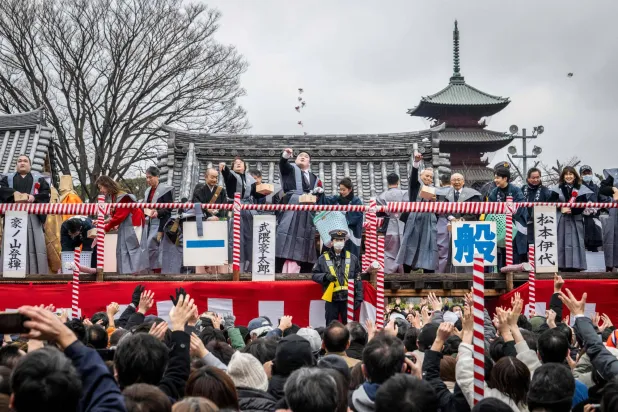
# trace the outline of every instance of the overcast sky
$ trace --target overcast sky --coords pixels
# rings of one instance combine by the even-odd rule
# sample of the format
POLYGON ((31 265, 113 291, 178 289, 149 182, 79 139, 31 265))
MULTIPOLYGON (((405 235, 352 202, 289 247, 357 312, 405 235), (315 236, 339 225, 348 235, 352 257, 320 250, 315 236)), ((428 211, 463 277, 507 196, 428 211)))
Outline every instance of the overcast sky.
MULTIPOLYGON (((506 131, 512 123, 530 130, 541 123, 546 132, 533 143, 543 147, 542 161, 566 160, 575 155, 595 169, 618 167, 615 131, 618 118, 618 0, 584 2, 580 0, 528 1, 410 1, 323 0, 315 1, 257 0, 211 0, 207 3, 223 13, 217 40, 235 45, 251 65, 241 80, 248 93, 241 103, 247 110, 254 134, 338 133, 369 133, 413 131, 428 128, 428 122, 407 115, 406 110, 417 105, 421 96, 435 93, 445 87, 452 73, 452 32, 454 19, 459 21, 461 70, 468 84, 494 95, 510 97, 512 103, 490 120, 489 130, 506 131), (307 107, 300 115, 295 112, 297 87, 303 87, 307 107), (297 125, 298 120, 304 121, 304 129, 297 125)), ((492 162, 505 159, 505 154, 498 153, 492 162)))

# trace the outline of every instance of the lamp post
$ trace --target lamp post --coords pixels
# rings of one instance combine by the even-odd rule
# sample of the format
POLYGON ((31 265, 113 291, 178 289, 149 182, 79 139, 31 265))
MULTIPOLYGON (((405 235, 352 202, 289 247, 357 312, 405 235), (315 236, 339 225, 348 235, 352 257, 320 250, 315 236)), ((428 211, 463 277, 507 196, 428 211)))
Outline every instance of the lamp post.
POLYGON ((532 150, 532 154, 528 154, 527 149, 527 139, 534 139, 544 132, 544 127, 541 125, 533 127, 532 135, 527 135, 527 131, 523 127, 521 135, 517 134, 519 130, 517 125, 512 125, 509 129, 510 134, 513 138, 522 140, 522 150, 523 154, 519 155, 517 153, 517 149, 515 145, 508 146, 508 151, 512 156, 514 158, 519 158, 523 159, 523 173, 527 173, 527 158, 532 158, 530 159, 536 158, 540 155, 542 151, 541 147, 535 145, 532 150))

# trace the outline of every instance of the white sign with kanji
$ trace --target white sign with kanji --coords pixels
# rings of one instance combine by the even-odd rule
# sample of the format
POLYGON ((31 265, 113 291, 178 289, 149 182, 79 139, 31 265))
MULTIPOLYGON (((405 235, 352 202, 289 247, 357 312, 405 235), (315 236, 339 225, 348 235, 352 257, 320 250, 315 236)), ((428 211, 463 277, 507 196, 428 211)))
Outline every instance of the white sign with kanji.
POLYGON ((535 268, 535 273, 554 273, 558 271, 557 229, 556 209, 555 206, 534 206, 535 268))
POLYGON ((3 246, 2 252, 3 260, 3 276, 6 278, 25 278, 26 274, 28 254, 27 245, 28 219, 28 213, 24 211, 7 211, 4 218, 4 223, 3 246))
POLYGON ((253 234, 252 281, 275 281, 275 252, 276 230, 276 216, 272 215, 255 215, 253 218, 253 234))
POLYGON ((484 222, 452 221, 452 262, 453 266, 474 266, 474 254, 481 254, 484 258, 484 266, 495 266, 497 263, 497 231, 495 222, 484 222))

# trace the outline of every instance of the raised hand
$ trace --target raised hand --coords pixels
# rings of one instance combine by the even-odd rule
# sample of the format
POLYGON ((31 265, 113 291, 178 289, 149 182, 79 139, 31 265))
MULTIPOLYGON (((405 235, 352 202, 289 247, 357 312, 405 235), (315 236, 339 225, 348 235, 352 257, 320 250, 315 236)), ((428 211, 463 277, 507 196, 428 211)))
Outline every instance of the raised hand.
POLYGON ((430 292, 428 296, 428 300, 432 310, 440 312, 442 310, 443 304, 442 299, 437 297, 436 297, 435 293, 431 292, 430 292))
POLYGON ((389 335, 393 337, 396 337, 398 333, 398 327, 395 322, 395 318, 391 318, 388 323, 384 328, 384 332, 389 335))
POLYGON ((176 288, 175 291, 175 297, 170 295, 170 299, 172 302, 174 306, 176 306, 178 302, 179 297, 182 295, 186 295, 186 291, 182 287, 180 288, 176 288))
POLYGON ((149 332, 149 334, 155 336, 158 340, 163 341, 165 336, 165 332, 166 332, 168 328, 168 324, 165 321, 158 324, 153 323, 149 332))
POLYGON ((171 310, 169 315, 171 323, 171 327, 172 331, 183 331, 188 321, 191 317, 195 309, 194 300, 188 294, 179 296, 179 299, 176 305, 171 310))
POLYGON ((437 332, 436 339, 441 341, 444 342, 453 334, 454 328, 454 324, 448 322, 444 322, 440 324, 440 325, 437 332))
POLYGON ((202 358, 208 354, 208 350, 206 349, 202 340, 194 333, 192 333, 190 339, 190 356, 194 356, 202 358))
POLYGON ((292 316, 284 316, 280 319, 278 328, 282 331, 284 331, 288 329, 292 326, 292 316))
POLYGON ((226 167, 226 166, 225 162, 220 162, 219 165, 219 170, 222 172, 226 167))
POLYGON ((613 324, 609 317, 605 313, 601 315, 602 323, 599 329, 602 333, 607 327, 609 327, 613 326, 613 324))
POLYGON ((555 273, 554 276, 554 293, 559 293, 561 290, 565 282, 562 277, 555 273))
POLYGON ((154 292, 150 291, 146 291, 142 292, 138 305, 138 312, 144 314, 144 315, 151 309, 154 304, 154 292))
POLYGON ((550 309, 546 312, 547 320, 548 327, 552 329, 556 327, 556 322, 555 324, 556 316, 557 316, 556 312, 550 309))
POLYGON ((108 318, 112 318, 118 313, 119 309, 119 304, 115 302, 111 302, 106 308, 106 312, 108 316, 108 318))
POLYGON ((585 311, 585 306, 587 297, 587 293, 583 293, 581 300, 577 300, 569 289, 567 287, 566 291, 567 293, 560 292, 559 299, 566 305, 573 316, 579 315, 583 315, 585 311))
POLYGON ((63 349, 65 349, 78 339, 76 335, 66 326, 62 322, 58 316, 51 312, 42 308, 30 306, 23 306, 18 309, 19 313, 30 319, 24 322, 24 327, 28 328, 29 332, 25 336, 30 339, 36 339, 44 341, 54 341, 63 349))
POLYGON ((423 326, 428 324, 430 323, 430 319, 429 312, 427 306, 423 306, 421 313, 422 318, 423 326))
POLYGON ((366 329, 368 334, 368 341, 369 341, 374 337, 376 333, 376 329, 375 325, 373 321, 369 319, 366 319, 365 324, 366 329))

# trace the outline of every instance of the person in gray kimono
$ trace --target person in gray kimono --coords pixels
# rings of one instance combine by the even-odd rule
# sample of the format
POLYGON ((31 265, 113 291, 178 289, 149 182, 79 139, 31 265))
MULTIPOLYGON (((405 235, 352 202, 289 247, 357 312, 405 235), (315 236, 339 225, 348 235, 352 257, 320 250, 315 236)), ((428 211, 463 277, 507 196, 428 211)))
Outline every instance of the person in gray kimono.
MULTIPOLYGON (((240 193, 241 203, 248 204, 257 203, 256 200, 266 197, 256 192, 257 183, 252 174, 246 173, 247 169, 245 161, 237 157, 233 162, 231 171, 225 163, 219 163, 219 169, 222 174, 226 189, 228 199, 234 199, 235 193, 240 193)), ((250 272, 252 268, 253 224, 253 216, 259 212, 252 210, 243 210, 241 213, 241 239, 240 244, 241 248, 240 265, 241 272, 250 272)), ((230 229, 230 238, 229 245, 233 244, 233 218, 228 226, 230 229)))
MULTIPOLYGON (((451 203, 468 202, 482 202, 482 194, 474 189, 465 187, 465 179, 463 175, 459 173, 451 174, 450 181, 451 185, 444 196, 444 200, 451 203)), ((446 247, 448 251, 446 259, 446 265, 442 266, 442 259, 439 265, 440 273, 447 273, 451 272, 458 273, 472 273, 472 267, 454 267, 450 264, 451 258, 451 233, 447 228, 448 238, 446 247)), ((443 215, 448 224, 458 220, 467 221, 478 221, 480 216, 475 214, 455 213, 447 215, 443 215)))
MULTIPOLYGON (((401 247, 397 256, 396 263, 404 265, 404 272, 420 269, 425 273, 431 273, 435 272, 438 262, 437 233, 437 216, 433 213, 419 213, 413 212, 408 215, 401 243, 401 247)), ((422 158, 421 154, 417 152, 414 156, 414 160, 411 175, 409 179, 409 184, 408 197, 410 202, 436 201, 436 196, 431 200, 426 200, 421 197, 421 191, 424 186, 433 186, 433 169, 424 169, 420 174, 419 180, 419 169, 422 158)))
MULTIPOLYGON (((142 239, 140 245, 143 251, 148 254, 149 262, 149 271, 153 273, 162 273, 163 256, 167 260, 173 259, 182 261, 182 252, 179 256, 173 256, 178 254, 177 248, 172 246, 167 242, 163 243, 163 229, 171 215, 171 209, 167 208, 159 208, 146 211, 145 216, 145 225, 142 234, 142 239)), ((174 203, 173 187, 159 183, 160 170, 156 167, 151 165, 146 171, 146 180, 149 186, 145 191, 144 198, 144 203, 174 203)), ((163 272, 164 273, 179 273, 177 272, 163 272)))
MULTIPOLYGON (((286 263, 296 262, 300 266, 300 270, 308 273, 312 268, 317 258, 315 239, 315 227, 313 223, 313 214, 309 212, 286 211, 281 214, 277 225, 276 242, 276 271, 280 273, 286 263)), ((281 177, 281 183, 284 194, 281 204, 298 204, 301 195, 310 193, 320 196, 323 192, 322 184, 318 177, 310 171, 310 154, 302 150, 297 156, 294 163, 289 162, 293 154, 292 148, 286 148, 281 155, 279 166, 281 177)))
MULTIPOLYGON (((584 234, 583 213, 586 208, 572 208, 566 206, 557 208, 558 269, 562 272, 574 272, 587 270, 586 253, 584 234)), ((593 192, 582 184, 582 180, 575 168, 570 166, 565 166, 561 173, 558 186, 554 186, 552 189, 554 193, 552 200, 560 203, 566 203, 574 201, 577 203, 586 203, 593 192)))
MULTIPOLYGON (((16 194, 28 194, 28 203, 50 203, 51 190, 49 185, 45 178, 39 174, 31 171, 31 163, 29 158, 25 155, 20 155, 17 160, 15 172, 2 177, 0 181, 0 203, 14 203, 16 194)), ((27 247, 28 257, 25 262, 27 274, 48 274, 48 268, 47 251, 44 232, 44 226, 46 219, 46 215, 40 215, 28 214, 28 228, 27 247)))
MULTIPOLYGON (((606 219, 603 223, 603 247, 606 270, 611 273, 614 267, 618 267, 618 208, 608 208, 609 213, 606 219)), ((610 202, 614 203, 618 202, 618 168, 603 170, 604 180, 601 182, 599 194, 599 201, 604 202, 610 202)))
MULTIPOLYGON (((403 237, 405 225, 400 219, 400 213, 390 213, 379 216, 384 218, 383 231, 385 232, 384 247, 384 273, 403 273, 403 266, 396 262, 397 255, 399 251, 401 243, 401 238, 403 237)), ((404 202, 408 201, 408 196, 406 191, 400 189, 400 178, 396 173, 392 173, 387 176, 388 190, 380 194, 376 200, 378 205, 386 205, 391 202, 404 202)))
MULTIPOLYGON (((120 274, 135 274, 145 272, 148 268, 148 254, 140 246, 141 232, 145 222, 143 210, 140 208, 112 208, 110 214, 110 218, 105 221, 105 233, 118 228, 116 255, 117 272, 120 274)), ((107 176, 100 176, 95 183, 98 188, 100 193, 110 198, 111 203, 134 203, 137 201, 134 195, 122 191, 119 185, 114 180, 107 176)))

